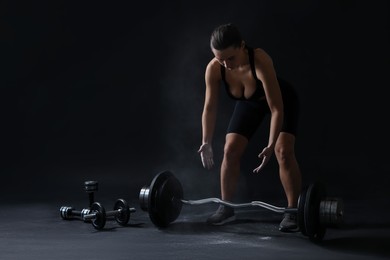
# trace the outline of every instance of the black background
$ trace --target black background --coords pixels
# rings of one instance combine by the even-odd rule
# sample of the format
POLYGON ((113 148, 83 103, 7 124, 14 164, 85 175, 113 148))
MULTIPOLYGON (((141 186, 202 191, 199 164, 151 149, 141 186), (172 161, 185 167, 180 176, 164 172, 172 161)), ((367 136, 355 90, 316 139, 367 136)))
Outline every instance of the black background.
MULTIPOLYGON (((0 1, 1 28, 1 71, 0 84, 2 92, 1 141, 2 157, 0 189, 0 203, 64 201, 84 197, 82 187, 84 180, 99 180, 100 197, 136 199, 140 188, 149 183, 155 174, 166 169, 172 170, 182 183, 186 197, 194 199, 219 195, 219 173, 225 130, 234 103, 221 91, 218 122, 213 145, 217 167, 209 172, 202 168, 197 150, 201 142, 201 118, 204 94, 204 69, 212 55, 209 46, 209 34, 219 23, 234 22, 240 29, 248 45, 265 49, 271 56, 278 74, 294 84, 299 94, 302 109, 296 148, 305 184, 321 179, 327 185, 328 193, 348 199, 364 200, 389 197, 390 172, 388 122, 389 24, 388 1, 316 1, 310 0, 288 1, 166 1, 146 2, 118 1, 0 1)), ((284 196, 279 182, 277 165, 274 157, 262 173, 255 175, 251 171, 259 164, 256 157, 268 139, 268 120, 256 134, 243 159, 242 174, 236 199, 260 199, 265 201, 284 196)))

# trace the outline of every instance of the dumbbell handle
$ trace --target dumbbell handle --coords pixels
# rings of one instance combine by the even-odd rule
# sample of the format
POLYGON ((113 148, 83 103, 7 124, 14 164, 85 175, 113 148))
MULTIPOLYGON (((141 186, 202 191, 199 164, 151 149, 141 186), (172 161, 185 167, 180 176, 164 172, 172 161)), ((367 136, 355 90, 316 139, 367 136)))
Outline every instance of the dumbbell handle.
POLYGON ((72 210, 71 213, 72 216, 77 216, 82 217, 85 213, 85 211, 83 210, 79 211, 81 210, 72 210))
POLYGON ((83 216, 85 217, 82 217, 86 220, 92 220, 96 218, 97 213, 95 212, 90 213, 83 216))
POLYGON ((200 205, 210 203, 216 203, 235 208, 240 208, 244 207, 259 206, 265 208, 278 213, 284 213, 289 212, 293 213, 298 212, 298 208, 291 208, 279 207, 260 201, 254 201, 247 203, 245 203, 237 204, 222 200, 218 198, 204 198, 206 199, 194 200, 185 200, 181 199, 182 204, 193 205, 200 205))
POLYGON ((77 217, 84 218, 84 216, 90 213, 90 210, 88 209, 76 210, 71 207, 64 206, 60 208, 61 216, 64 219, 68 219, 73 217, 77 217))
MULTIPOLYGON (((115 216, 116 216, 123 210, 121 209, 117 209, 119 210, 106 211, 105 214, 106 217, 115 216)), ((84 215, 84 219, 89 220, 95 219, 96 217, 96 212, 92 212, 92 213, 84 215)), ((131 213, 137 212, 136 211, 136 209, 134 208, 129 208, 130 212, 131 213)))
MULTIPOLYGON (((121 213, 121 211, 124 209, 117 209, 119 210, 106 211, 106 216, 108 217, 112 216, 116 216, 121 213)), ((132 213, 136 212, 136 209, 134 208, 129 208, 129 212, 132 213)))

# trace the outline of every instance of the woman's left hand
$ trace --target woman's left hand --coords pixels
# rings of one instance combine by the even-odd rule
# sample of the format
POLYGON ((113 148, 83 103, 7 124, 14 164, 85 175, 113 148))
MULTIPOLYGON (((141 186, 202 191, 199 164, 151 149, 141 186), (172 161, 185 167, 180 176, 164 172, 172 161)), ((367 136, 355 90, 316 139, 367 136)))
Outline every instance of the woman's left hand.
POLYGON ((270 159, 272 155, 273 151, 273 148, 271 147, 265 147, 261 153, 258 156, 262 161, 260 165, 252 171, 254 172, 252 173, 257 173, 263 169, 270 159))

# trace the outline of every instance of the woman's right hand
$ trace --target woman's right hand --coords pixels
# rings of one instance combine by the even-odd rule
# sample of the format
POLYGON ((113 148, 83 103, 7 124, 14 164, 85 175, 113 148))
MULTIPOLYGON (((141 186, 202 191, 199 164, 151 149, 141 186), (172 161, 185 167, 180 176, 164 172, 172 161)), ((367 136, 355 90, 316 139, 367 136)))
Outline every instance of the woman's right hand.
POLYGON ((205 143, 201 145, 198 151, 198 153, 200 153, 202 163, 204 168, 208 169, 208 170, 212 168, 214 165, 213 156, 213 152, 211 144, 205 143))

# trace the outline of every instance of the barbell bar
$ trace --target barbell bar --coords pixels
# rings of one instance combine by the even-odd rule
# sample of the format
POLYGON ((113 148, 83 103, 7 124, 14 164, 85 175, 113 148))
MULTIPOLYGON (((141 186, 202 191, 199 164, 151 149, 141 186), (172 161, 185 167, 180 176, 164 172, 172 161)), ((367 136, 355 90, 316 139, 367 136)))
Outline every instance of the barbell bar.
POLYGON ((208 198, 197 200, 187 200, 183 199, 183 189, 180 182, 171 171, 167 170, 159 173, 154 177, 150 185, 146 185, 141 188, 139 195, 139 199, 140 207, 143 211, 147 211, 153 224, 159 228, 164 228, 168 227, 170 223, 174 222, 180 214, 183 205, 201 205, 209 203, 213 203, 220 204, 235 208, 239 208, 255 206, 261 207, 279 213, 286 213, 288 212, 297 213, 298 221, 298 225, 302 234, 309 237, 310 241, 317 242, 322 240, 326 232, 327 227, 340 225, 343 221, 344 207, 342 199, 334 197, 330 198, 326 197, 326 190, 324 186, 321 182, 315 182, 305 187, 299 196, 297 208, 291 208, 279 207, 260 201, 254 201, 247 203, 233 203, 216 198, 208 198))

